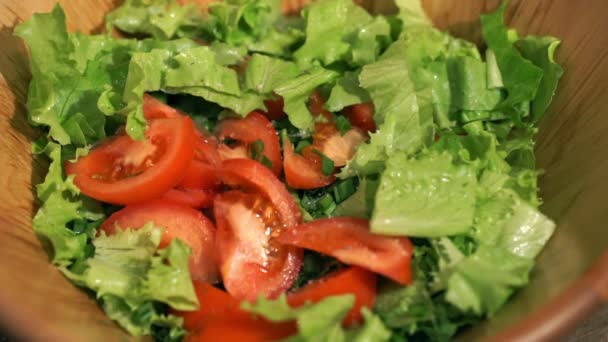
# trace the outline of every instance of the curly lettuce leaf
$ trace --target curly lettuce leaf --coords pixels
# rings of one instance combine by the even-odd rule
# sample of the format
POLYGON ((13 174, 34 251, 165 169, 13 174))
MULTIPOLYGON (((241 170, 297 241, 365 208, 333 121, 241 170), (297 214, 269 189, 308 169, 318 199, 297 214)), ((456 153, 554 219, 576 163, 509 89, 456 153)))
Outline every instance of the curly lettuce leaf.
POLYGON ((175 309, 182 310, 196 310, 198 306, 188 267, 189 247, 179 240, 173 240, 165 249, 158 249, 163 230, 148 224, 140 229, 120 231, 110 237, 103 234, 92 241, 95 251, 94 255, 84 261, 84 268, 77 273, 65 272, 68 276, 79 285, 93 290, 101 301, 107 313, 133 335, 139 336, 151 334, 153 324, 166 324, 178 330, 182 320, 171 316, 166 316, 154 309, 154 303, 164 303, 175 309), (149 312, 145 315, 139 312, 147 308, 149 312))
POLYGON ((51 160, 48 172, 43 182, 36 187, 38 197, 42 203, 33 220, 33 228, 37 235, 50 243, 52 250, 52 262, 61 266, 67 266, 76 260, 83 260, 87 255, 87 247, 88 236, 83 232, 77 232, 71 228, 71 224, 76 221, 97 221, 104 218, 104 214, 98 206, 82 197, 79 190, 73 183, 73 176, 65 178, 63 171, 62 150, 61 146, 55 143, 44 143, 43 147, 35 145, 34 153, 45 153, 51 160))
POLYGON ((360 328, 345 330, 342 326, 342 321, 354 304, 355 299, 352 294, 327 297, 316 303, 310 303, 298 308, 290 308, 284 295, 275 300, 268 300, 260 298, 254 303, 243 302, 241 307, 245 310, 261 316, 270 321, 275 322, 296 321, 298 328, 298 334, 285 340, 288 341, 386 341, 390 340, 391 332, 384 325, 381 320, 366 308, 361 309, 366 322, 360 328))
POLYGON ((175 0, 126 0, 123 4, 105 16, 106 26, 110 29, 113 25, 124 32, 132 34, 146 34, 156 39, 167 40, 175 37, 180 29, 185 26, 194 26, 200 22, 201 16, 193 4, 189 4, 182 6, 175 0))
MULTIPOLYGON (((350 0, 329 0, 313 3, 304 13, 306 20, 306 39, 304 43, 293 55, 298 64, 302 66, 310 65, 316 60, 326 66, 338 61, 344 60, 353 47, 359 50, 367 43, 363 42, 376 37, 376 32, 364 32, 356 33, 361 27, 372 22, 372 16, 350 0), (353 46, 347 41, 347 37, 354 34, 357 37, 353 46), (372 38, 364 37, 368 33, 372 38)), ((382 34, 382 28, 373 28, 382 34)))

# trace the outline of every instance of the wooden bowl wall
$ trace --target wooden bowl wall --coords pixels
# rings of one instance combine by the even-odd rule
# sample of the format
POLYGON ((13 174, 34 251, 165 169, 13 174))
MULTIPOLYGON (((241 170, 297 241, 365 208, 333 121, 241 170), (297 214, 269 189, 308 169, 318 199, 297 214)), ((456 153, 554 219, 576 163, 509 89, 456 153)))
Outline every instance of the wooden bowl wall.
MULTIPOLYGON (((572 1, 568 0, 511 0, 506 20, 522 34, 551 34, 564 40, 556 58, 567 69, 557 95, 541 127, 537 149, 538 167, 546 171, 540 182, 544 212, 558 222, 556 233, 540 256, 529 286, 519 292, 505 308, 489 321, 465 333, 464 341, 492 336, 496 339, 512 340, 521 336, 531 340, 550 339, 563 332, 608 297, 608 256, 604 255, 608 245, 608 119, 608 22, 604 17, 608 12, 608 3, 604 0, 572 1)), ((19 337, 31 340, 94 341, 119 341, 131 338, 106 318, 93 299, 70 284, 49 262, 46 254, 31 229, 31 221, 35 208, 33 186, 43 180, 46 161, 31 157, 30 142, 40 133, 28 126, 25 106, 29 77, 29 67, 24 46, 12 33, 12 28, 36 12, 49 12, 55 0, 1 0, 0 5, 0 267, 0 324, 19 337)), ((426 9, 439 27, 476 41, 480 41, 479 14, 494 9, 499 1, 467 0, 425 0, 426 9)), ((60 0, 66 12, 69 29, 89 32, 101 26, 104 14, 116 4, 110 0, 60 0)), ((378 12, 390 12, 393 8, 390 1, 363 0, 364 5, 378 12)), ((307 1, 291 0, 285 3, 285 10, 296 8, 307 1)), ((203 7, 208 1, 198 0, 203 7)))

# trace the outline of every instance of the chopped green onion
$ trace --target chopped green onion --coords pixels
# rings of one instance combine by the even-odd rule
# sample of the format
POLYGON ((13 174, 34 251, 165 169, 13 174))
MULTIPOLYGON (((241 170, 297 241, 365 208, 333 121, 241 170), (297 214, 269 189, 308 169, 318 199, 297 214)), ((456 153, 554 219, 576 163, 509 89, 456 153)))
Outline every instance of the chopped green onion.
POLYGON ((273 167, 273 164, 271 160, 269 159, 264 155, 262 155, 262 157, 260 161, 260 163, 270 169, 274 168, 273 167))
POLYGON ((349 197, 356 192, 356 186, 357 178, 349 178, 344 180, 337 182, 333 188, 333 192, 336 203, 341 203, 349 197))
POLYGON ((337 115, 335 121, 336 126, 340 132, 341 135, 343 135, 347 132, 353 127, 346 117, 339 115, 337 115))
POLYGON ((318 150, 314 150, 314 152, 322 158, 322 171, 323 175, 328 176, 332 175, 334 171, 335 166, 333 161, 318 150))
POLYGON ((264 142, 260 139, 257 140, 250 144, 250 153, 253 160, 259 161, 263 155, 264 149, 264 142))

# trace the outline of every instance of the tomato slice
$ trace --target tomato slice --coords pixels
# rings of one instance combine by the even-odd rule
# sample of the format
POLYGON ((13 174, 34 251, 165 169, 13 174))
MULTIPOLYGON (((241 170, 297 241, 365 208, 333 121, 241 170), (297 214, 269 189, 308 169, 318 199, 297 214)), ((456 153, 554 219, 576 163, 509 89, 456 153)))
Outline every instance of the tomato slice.
POLYGON ((349 106, 344 109, 344 114, 348 119, 351 125, 359 128, 366 132, 376 132, 376 126, 375 122, 373 118, 374 111, 374 107, 373 103, 369 102, 370 103, 357 104, 349 106))
POLYGON ((297 278, 302 262, 302 252, 299 248, 287 247, 275 242, 274 237, 280 234, 285 228, 278 212, 274 209, 269 201, 259 194, 249 194, 239 191, 230 191, 217 196, 214 202, 214 215, 218 229, 216 235, 216 247, 224 286, 231 295, 238 299, 256 300, 260 294, 272 299, 287 290, 297 278))
POLYGON ((355 304, 344 319, 344 325, 348 326, 357 324, 363 321, 361 313, 361 309, 364 307, 372 308, 374 304, 376 295, 376 277, 374 273, 368 271, 358 267, 351 267, 335 272, 323 278, 311 282, 304 287, 289 295, 288 300, 289 305, 293 307, 298 307, 308 302, 315 303, 329 296, 348 294, 353 294, 355 297, 355 304))
POLYGON ((218 341, 227 342, 258 342, 279 341, 293 335, 297 332, 296 322, 274 323, 261 319, 237 317, 221 317, 211 322, 195 334, 190 335, 186 338, 185 342, 214 342, 218 341))
POLYGON ((190 189, 178 187, 174 189, 171 189, 162 196, 163 201, 164 200, 198 209, 207 208, 211 208, 213 204, 213 201, 216 195, 216 192, 207 190, 190 189))
POLYGON ((266 157, 272 164, 272 171, 279 177, 282 168, 281 157, 281 153, 279 141, 277 133, 271 122, 265 116, 258 112, 251 112, 247 117, 240 119, 224 119, 218 125, 218 132, 219 139, 223 141, 228 138, 238 141, 247 145, 250 150, 253 146, 253 143, 259 140, 263 143, 263 148, 262 155, 266 157))
POLYGON ((224 184, 235 187, 240 187, 246 190, 256 192, 260 194, 271 203, 272 207, 278 212, 282 223, 287 228, 295 226, 301 222, 301 215, 299 207, 285 186, 270 170, 260 163, 250 159, 234 159, 224 161, 218 173, 219 177, 224 184))
POLYGON ((345 166, 350 159, 354 156, 358 145, 367 140, 367 135, 357 128, 350 129, 343 136, 335 127, 332 130, 326 129, 322 132, 317 131, 314 136, 313 148, 316 148, 333 161, 335 167, 340 167, 345 166))
POLYGON ((140 202, 158 197, 179 183, 184 176, 194 156, 195 131, 191 120, 185 116, 180 118, 152 120, 145 134, 145 140, 135 141, 126 135, 117 136, 107 140, 95 148, 86 156, 73 163, 67 162, 65 168, 68 175, 75 175, 74 182, 84 194, 98 200, 115 204, 128 204, 140 202))
POLYGON ((190 331, 198 330, 205 326, 210 322, 220 317, 235 316, 243 316, 249 314, 240 310, 240 302, 226 292, 206 283, 196 281, 193 283, 200 307, 197 311, 182 311, 172 310, 172 313, 176 314, 184 319, 184 328, 190 331))
POLYGON ((149 202, 127 206, 111 215, 101 226, 101 230, 113 235, 117 226, 123 229, 129 228, 138 229, 151 222, 165 230, 159 247, 166 247, 173 238, 178 238, 191 247, 191 254, 189 262, 190 270, 194 279, 207 282, 215 282, 220 278, 215 258, 215 227, 202 213, 189 207, 162 200, 156 200, 149 202))
MULTIPOLYGON (((296 154, 293 145, 286 136, 283 140, 284 162, 284 171, 287 184, 294 189, 313 189, 327 186, 335 181, 335 175, 325 176, 322 172, 322 165, 320 160, 308 159, 301 155, 296 154)), ((314 158, 315 154, 310 156, 314 158)), ((316 158, 320 158, 317 154, 316 158)))
POLYGON ((284 100, 281 96, 277 96, 277 98, 272 100, 265 100, 264 103, 267 109, 268 110, 264 113, 269 120, 278 120, 283 118, 287 115, 284 112, 284 100))
POLYGON ((346 264, 355 265, 388 277, 402 284, 408 284, 412 281, 411 264, 411 259, 413 251, 413 247, 409 239, 383 236, 372 234, 369 230, 369 222, 363 219, 340 217, 325 219, 321 219, 302 224, 292 229, 282 231, 281 235, 276 238, 281 243, 288 245, 309 249, 324 254, 332 256, 346 264))
POLYGON ((166 118, 174 118, 179 117, 183 115, 183 113, 148 94, 144 94, 143 103, 143 107, 144 117, 149 120, 153 119, 166 118))

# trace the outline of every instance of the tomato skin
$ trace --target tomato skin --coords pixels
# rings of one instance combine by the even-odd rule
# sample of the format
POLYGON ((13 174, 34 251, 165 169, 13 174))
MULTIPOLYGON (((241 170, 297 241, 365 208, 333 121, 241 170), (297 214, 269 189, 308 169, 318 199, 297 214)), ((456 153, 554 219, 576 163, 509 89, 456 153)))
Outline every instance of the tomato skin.
POLYGON ((217 167, 195 160, 193 160, 189 166, 183 179, 179 184, 182 188, 192 189, 211 190, 216 189, 219 185, 219 181, 217 177, 217 167))
POLYGON ((143 101, 143 109, 144 117, 149 120, 153 119, 166 118, 174 118, 179 117, 183 115, 183 113, 148 94, 144 94, 143 101))
POLYGON ((173 238, 178 238, 188 245, 192 250, 189 263, 191 273, 194 279, 207 282, 215 282, 220 278, 215 258, 215 226, 201 212, 186 206, 163 200, 156 200, 143 203, 130 205, 116 212, 103 222, 100 230, 112 235, 117 227, 124 229, 129 228, 138 229, 153 221, 155 225, 164 229, 160 244, 161 249, 166 247, 173 238))
POLYGON ((302 219, 299 207, 285 186, 268 168, 256 161, 249 159, 233 159, 224 161, 218 173, 220 180, 226 185, 239 187, 259 193, 271 202, 272 206, 277 210, 285 227, 287 228, 295 226, 300 223, 302 219))
MULTIPOLYGON (((325 176, 322 172, 322 167, 319 161, 296 154, 292 144, 287 137, 283 139, 284 163, 284 171, 287 184, 294 189, 314 189, 326 186, 333 183, 335 180, 335 175, 325 176)), ((312 157, 321 158, 317 155, 312 155, 312 157)))
POLYGON ((184 319, 184 328, 190 331, 198 330, 199 329, 215 319, 222 317, 240 315, 248 314, 240 310, 240 302, 226 292, 215 287, 207 283, 194 281, 193 283, 199 304, 199 309, 196 311, 182 311, 172 310, 172 313, 176 314, 184 319))
POLYGON ((216 243, 216 249, 224 286, 231 295, 240 300, 256 300, 260 294, 268 298, 274 298, 288 289, 297 278, 302 264, 303 253, 300 248, 282 246, 274 241, 274 236, 278 235, 285 227, 278 212, 272 206, 269 201, 258 194, 249 194, 239 191, 231 191, 218 195, 214 202, 214 216, 217 224, 216 243))
POLYGON ((344 114, 348 119, 352 126, 358 127, 364 131, 369 132, 376 132, 376 126, 375 122, 373 118, 374 110, 374 106, 372 102, 367 102, 369 103, 357 104, 344 108, 344 114))
POLYGON ((357 324, 363 321, 361 310, 364 307, 372 308, 374 304, 376 295, 376 278, 375 274, 359 267, 350 267, 333 273, 325 277, 311 282, 302 288, 289 295, 287 299, 290 306, 294 307, 298 307, 308 302, 315 303, 329 296, 348 294, 353 294, 355 297, 355 304, 344 319, 343 325, 348 326, 357 324))
POLYGON ((272 323, 240 309, 240 302, 226 292, 204 283, 195 282, 194 286, 200 306, 198 311, 172 311, 184 319, 184 328, 193 333, 185 340, 190 341, 224 341, 228 342, 255 341, 263 342, 281 339, 293 335, 298 331, 294 322, 278 323, 272 323))
POLYGON ((401 284, 410 284, 412 279, 411 266, 411 259, 413 252, 413 247, 409 239, 384 236, 373 234, 369 231, 369 222, 363 219, 340 217, 325 219, 321 219, 302 224, 292 229, 285 230, 277 237, 277 241, 284 244, 308 249, 331 256, 347 264, 359 266, 392 279, 401 284))
POLYGON ((171 189, 164 194, 161 199, 163 200, 197 209, 207 208, 211 208, 213 204, 213 201, 216 195, 217 194, 213 191, 192 189, 176 188, 175 189, 171 189))
POLYGON ((262 319, 235 317, 223 317, 210 322, 207 326, 196 333, 187 337, 185 341, 190 342, 259 342, 278 341, 293 335, 298 331, 295 322, 273 323, 262 319))
POLYGON ((269 100, 265 100, 264 103, 267 109, 268 110, 264 113, 269 120, 278 120, 283 118, 287 115, 284 112, 284 100, 280 95, 275 99, 269 100))
POLYGON ((125 135, 116 136, 107 140, 95 148, 87 156, 80 158, 76 163, 67 162, 65 168, 68 175, 75 175, 74 182, 84 194, 101 201, 116 204, 129 204, 141 202, 159 197, 182 180, 194 156, 195 130, 191 120, 185 116, 171 119, 158 119, 150 121, 148 129, 145 133, 146 141, 134 141, 129 137, 125 135), (132 167, 135 171, 129 171, 132 167))
POLYGON ((240 119, 226 119, 221 121, 218 125, 218 136, 221 141, 227 138, 236 140, 248 145, 253 143, 258 140, 262 141, 264 145, 264 149, 262 153, 272 164, 272 170, 278 177, 281 173, 282 166, 281 159, 281 151, 277 133, 271 122, 262 114, 258 112, 250 112, 247 117, 240 119))

